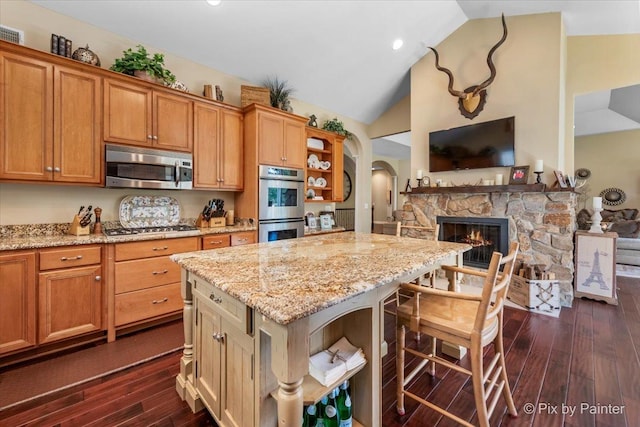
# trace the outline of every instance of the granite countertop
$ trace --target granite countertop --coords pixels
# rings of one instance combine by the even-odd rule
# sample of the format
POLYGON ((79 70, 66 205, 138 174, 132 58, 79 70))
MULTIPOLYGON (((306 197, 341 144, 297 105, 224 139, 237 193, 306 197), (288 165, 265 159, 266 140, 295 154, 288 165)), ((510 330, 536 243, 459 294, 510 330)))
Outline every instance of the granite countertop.
POLYGON ((440 260, 470 249, 470 245, 376 234, 346 232, 318 235, 300 239, 294 239, 172 255, 171 259, 188 271, 195 274, 279 324, 287 324, 380 286, 402 280, 411 275, 418 275, 440 260))
POLYGON ((332 227, 331 229, 311 228, 305 227, 304 234, 304 236, 318 235, 323 234, 342 232, 343 232, 347 230, 343 227, 332 227))
POLYGON ((5 233, 0 238, 0 251, 27 249, 95 244, 117 243, 174 238, 197 236, 258 230, 255 225, 239 225, 211 228, 203 228, 192 231, 178 232, 152 233, 110 237, 103 234, 91 234, 83 236, 77 236, 65 234, 69 224, 54 225, 45 224, 39 225, 10 226, 13 233, 9 232, 5 233))

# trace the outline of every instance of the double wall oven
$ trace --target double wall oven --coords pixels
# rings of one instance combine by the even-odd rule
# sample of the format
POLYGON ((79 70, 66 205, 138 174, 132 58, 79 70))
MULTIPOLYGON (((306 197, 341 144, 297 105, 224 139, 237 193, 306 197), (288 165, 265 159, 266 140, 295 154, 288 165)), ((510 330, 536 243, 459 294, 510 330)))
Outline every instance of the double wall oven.
POLYGON ((264 242, 302 237, 304 233, 304 170, 264 165, 259 165, 259 241, 264 242))

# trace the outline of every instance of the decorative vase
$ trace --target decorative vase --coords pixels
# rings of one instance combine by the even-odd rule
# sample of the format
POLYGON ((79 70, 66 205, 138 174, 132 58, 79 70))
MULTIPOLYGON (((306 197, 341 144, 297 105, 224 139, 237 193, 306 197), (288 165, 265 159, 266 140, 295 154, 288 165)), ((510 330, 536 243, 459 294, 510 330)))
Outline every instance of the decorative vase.
POLYGON ((85 48, 81 47, 75 50, 72 55, 72 59, 78 60, 78 61, 86 63, 100 67, 101 63, 99 57, 91 50, 87 44, 85 48))

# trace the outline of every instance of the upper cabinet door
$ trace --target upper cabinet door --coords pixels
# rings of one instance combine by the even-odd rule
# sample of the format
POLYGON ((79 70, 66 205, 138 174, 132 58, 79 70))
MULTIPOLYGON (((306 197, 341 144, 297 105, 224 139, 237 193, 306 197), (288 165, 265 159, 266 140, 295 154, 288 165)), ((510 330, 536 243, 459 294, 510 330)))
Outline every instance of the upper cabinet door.
POLYGON ((192 151, 193 143, 193 102, 183 97, 167 93, 155 91, 153 93, 153 108, 154 126, 153 143, 157 148, 190 152, 192 151))
POLYGON ((281 117, 262 112, 258 112, 258 137, 257 142, 259 153, 259 164, 282 165, 284 160, 283 146, 284 130, 284 122, 281 117))
POLYGON ((202 103, 196 102, 194 108, 194 180, 193 184, 195 188, 218 188, 220 185, 220 180, 218 168, 218 159, 219 123, 220 111, 217 107, 202 103))
POLYGON ((0 54, 0 178, 6 179, 42 181, 52 179, 53 173, 52 147, 53 143, 53 64, 5 52, 0 54))
POLYGON ((101 77, 62 67, 56 66, 54 72, 54 165, 54 181, 101 184, 102 180, 102 143, 101 138, 102 96, 101 77))
POLYGON ((227 110, 221 110, 221 138, 219 142, 220 163, 219 166, 221 182, 221 188, 225 189, 242 190, 244 186, 243 161, 244 161, 243 138, 243 117, 241 113, 227 110))
POLYGON ((104 141, 151 147, 153 143, 152 122, 152 90, 142 86, 131 85, 114 80, 105 79, 104 84, 104 141))
POLYGON ((306 164, 305 124, 289 120, 285 120, 284 125, 284 165, 294 168, 304 168, 306 164))

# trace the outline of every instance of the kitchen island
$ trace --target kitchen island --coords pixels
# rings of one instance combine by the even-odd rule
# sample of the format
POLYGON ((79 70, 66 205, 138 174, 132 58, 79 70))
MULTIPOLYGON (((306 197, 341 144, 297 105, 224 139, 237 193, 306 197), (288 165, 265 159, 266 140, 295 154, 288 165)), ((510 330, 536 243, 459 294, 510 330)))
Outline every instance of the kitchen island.
POLYGON ((383 338, 383 300, 394 293, 399 283, 415 279, 443 264, 460 264, 463 252, 470 249, 469 245, 381 235, 348 232, 213 250, 179 254, 171 258, 182 267, 182 295, 184 302, 185 348, 176 385, 178 392, 195 412, 206 406, 220 425, 262 426, 267 425, 300 426, 303 404, 316 402, 334 386, 324 387, 308 375, 309 356, 325 349, 343 336, 364 352, 368 363, 362 368, 350 371, 336 384, 349 377, 352 385, 354 425, 379 426, 381 421, 381 350, 383 338))

